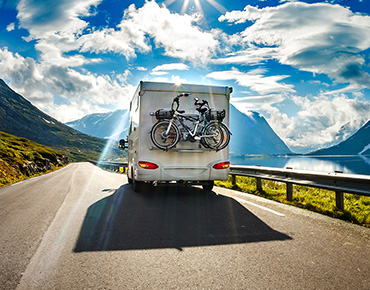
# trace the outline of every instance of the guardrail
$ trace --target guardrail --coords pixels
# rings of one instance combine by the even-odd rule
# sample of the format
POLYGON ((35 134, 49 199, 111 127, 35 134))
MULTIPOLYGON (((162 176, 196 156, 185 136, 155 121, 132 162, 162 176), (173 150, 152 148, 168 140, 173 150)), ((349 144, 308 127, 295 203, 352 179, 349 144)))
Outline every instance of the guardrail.
MULTIPOLYGON (((285 168, 285 169, 269 167, 253 166, 231 165, 230 168, 230 174, 232 178, 232 183, 236 185, 236 176, 243 176, 256 178, 257 191, 262 191, 262 180, 271 180, 286 183, 286 197, 289 202, 293 200, 293 184, 330 190, 335 191, 336 201, 336 207, 341 210, 344 210, 344 192, 347 193, 368 196, 370 196, 370 176, 366 175, 350 174, 345 174, 340 172, 326 173, 308 171, 294 170, 291 168, 285 168)), ((88 161, 100 167, 115 171, 124 172, 127 167, 127 163, 121 162, 99 162, 91 160, 88 161)))
POLYGON ((125 168, 127 168, 127 162, 119 162, 103 161, 99 162, 94 160, 87 160, 91 163, 105 169, 123 173, 125 172, 125 168))
POLYGON ((290 168, 283 169, 277 168, 254 166, 248 166, 232 165, 230 168, 230 174, 232 177, 232 183, 236 185, 236 176, 244 176, 256 178, 257 188, 258 191, 262 191, 262 179, 271 180, 286 183, 286 197, 289 202, 293 200, 293 184, 331 190, 335 191, 336 199, 336 207, 341 210, 344 210, 344 192, 346 193, 370 196, 370 176, 353 174, 344 174, 339 172, 329 173, 322 173, 318 172, 294 170, 290 168))

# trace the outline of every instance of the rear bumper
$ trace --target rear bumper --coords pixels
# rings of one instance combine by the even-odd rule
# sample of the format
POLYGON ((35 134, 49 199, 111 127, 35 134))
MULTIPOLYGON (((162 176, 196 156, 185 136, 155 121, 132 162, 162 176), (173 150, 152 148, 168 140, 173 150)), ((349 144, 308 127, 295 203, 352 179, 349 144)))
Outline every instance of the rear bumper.
POLYGON ((192 167, 186 166, 160 166, 156 169, 150 169, 138 168, 135 175, 135 179, 139 181, 156 181, 160 182, 165 181, 200 181, 223 180, 227 180, 229 175, 229 168, 223 169, 216 169, 212 168, 213 164, 206 166, 196 166, 192 167))

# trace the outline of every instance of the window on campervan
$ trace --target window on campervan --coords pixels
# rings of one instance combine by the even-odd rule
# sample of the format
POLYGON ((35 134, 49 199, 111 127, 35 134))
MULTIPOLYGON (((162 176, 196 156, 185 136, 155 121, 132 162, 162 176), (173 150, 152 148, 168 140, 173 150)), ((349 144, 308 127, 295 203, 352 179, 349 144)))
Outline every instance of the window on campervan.
POLYGON ((130 130, 129 134, 134 131, 138 127, 139 123, 139 95, 140 94, 136 93, 133 99, 130 104, 130 130))

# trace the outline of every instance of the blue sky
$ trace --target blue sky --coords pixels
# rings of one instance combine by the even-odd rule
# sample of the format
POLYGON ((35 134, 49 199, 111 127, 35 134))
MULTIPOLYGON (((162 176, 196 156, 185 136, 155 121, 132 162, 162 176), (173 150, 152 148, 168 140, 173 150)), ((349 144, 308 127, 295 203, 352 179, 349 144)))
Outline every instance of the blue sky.
POLYGON ((339 1, 262 1, 188 0, 127 1, 109 0, 22 0, 18 1, 0 0, 0 76, 14 89, 46 113, 63 122, 78 119, 89 113, 102 112, 128 107, 129 101, 140 80, 226 85, 235 88, 231 101, 241 112, 256 111, 263 115, 275 131, 294 152, 305 152, 337 143, 347 137, 370 119, 370 4, 368 0, 339 1))

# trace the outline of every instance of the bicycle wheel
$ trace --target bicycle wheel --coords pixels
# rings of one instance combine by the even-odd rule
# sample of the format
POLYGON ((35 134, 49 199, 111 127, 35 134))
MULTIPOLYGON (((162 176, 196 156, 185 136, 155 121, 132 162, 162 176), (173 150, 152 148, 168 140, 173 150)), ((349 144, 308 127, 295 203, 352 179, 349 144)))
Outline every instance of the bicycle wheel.
POLYGON ((223 133, 223 140, 219 147, 216 149, 221 150, 227 147, 230 141, 230 137, 231 133, 227 126, 223 123, 218 122, 218 124, 220 127, 223 133))
POLYGON ((210 122, 204 129, 202 135, 203 142, 201 142, 207 146, 204 146, 213 149, 218 149, 218 148, 222 143, 224 139, 224 136, 223 131, 219 125, 221 123, 217 122, 210 122))
POLYGON ((170 121, 158 121, 153 127, 151 131, 151 139, 154 145, 160 149, 165 150, 167 150, 173 147, 178 143, 180 135, 179 130, 177 126, 173 124, 171 126, 168 134, 166 134, 167 130, 170 125, 170 121))

